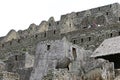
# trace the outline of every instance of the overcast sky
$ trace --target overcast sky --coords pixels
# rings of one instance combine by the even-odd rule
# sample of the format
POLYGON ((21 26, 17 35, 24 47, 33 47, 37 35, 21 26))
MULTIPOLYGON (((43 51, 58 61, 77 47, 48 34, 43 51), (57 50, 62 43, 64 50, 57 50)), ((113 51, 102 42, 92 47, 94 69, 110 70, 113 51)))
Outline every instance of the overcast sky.
POLYGON ((74 12, 78 12, 84 10, 104 5, 113 3, 118 2, 120 3, 120 0, 1 0, 0 3, 0 36, 5 36, 11 29, 15 29, 17 31, 21 29, 22 30, 27 29, 31 23, 34 23, 38 25, 40 24, 42 20, 48 20, 50 16, 51 17, 52 16, 56 19, 54 20, 59 20, 61 15, 68 13, 74 12))

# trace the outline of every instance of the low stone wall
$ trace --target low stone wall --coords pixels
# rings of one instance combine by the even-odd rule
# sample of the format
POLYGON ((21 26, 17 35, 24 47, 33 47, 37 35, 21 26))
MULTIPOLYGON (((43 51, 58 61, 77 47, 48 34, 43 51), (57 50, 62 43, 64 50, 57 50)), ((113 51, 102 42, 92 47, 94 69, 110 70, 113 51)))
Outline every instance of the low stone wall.
POLYGON ((15 73, 4 71, 3 74, 3 80, 19 80, 19 75, 16 73, 15 73))

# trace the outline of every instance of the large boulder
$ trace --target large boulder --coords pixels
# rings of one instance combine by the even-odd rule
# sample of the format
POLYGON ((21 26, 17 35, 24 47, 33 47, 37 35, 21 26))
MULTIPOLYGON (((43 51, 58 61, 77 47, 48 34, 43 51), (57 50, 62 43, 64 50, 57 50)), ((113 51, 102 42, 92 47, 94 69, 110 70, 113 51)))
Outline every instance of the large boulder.
POLYGON ((67 68, 69 71, 69 65, 71 62, 71 60, 67 57, 65 57, 57 60, 56 69, 62 68, 61 69, 67 68))

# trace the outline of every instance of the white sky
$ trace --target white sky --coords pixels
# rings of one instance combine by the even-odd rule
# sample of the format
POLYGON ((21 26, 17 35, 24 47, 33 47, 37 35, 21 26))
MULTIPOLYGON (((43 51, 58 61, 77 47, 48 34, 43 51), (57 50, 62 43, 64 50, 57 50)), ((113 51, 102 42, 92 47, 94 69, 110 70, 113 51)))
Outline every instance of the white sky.
POLYGON ((112 3, 119 2, 120 4, 120 0, 1 0, 0 3, 0 36, 5 36, 11 29, 15 29, 17 31, 21 29, 22 30, 27 29, 31 23, 34 23, 38 25, 40 24, 42 20, 47 20, 50 18, 48 17, 54 16, 55 20, 59 20, 61 15, 68 13, 74 12, 78 12, 84 10, 96 7, 101 6, 112 3))

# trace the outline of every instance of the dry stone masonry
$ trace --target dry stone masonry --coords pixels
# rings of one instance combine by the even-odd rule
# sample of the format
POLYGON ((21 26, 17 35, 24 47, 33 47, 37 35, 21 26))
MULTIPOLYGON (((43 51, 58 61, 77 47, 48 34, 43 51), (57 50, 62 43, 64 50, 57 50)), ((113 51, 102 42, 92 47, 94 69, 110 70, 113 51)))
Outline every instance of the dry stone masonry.
POLYGON ((59 21, 55 21, 54 17, 50 17, 48 21, 42 21, 39 25, 33 24, 35 23, 30 24, 29 28, 28 29, 16 31, 12 29, 6 36, 0 37, 0 80, 120 80, 120 49, 119 45, 120 39, 120 4, 118 3, 115 3, 107 5, 79 12, 72 12, 61 16, 60 20, 59 21))

